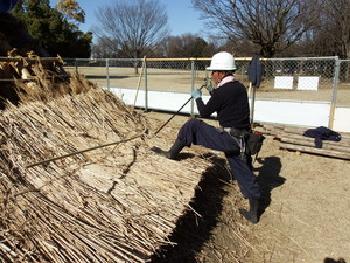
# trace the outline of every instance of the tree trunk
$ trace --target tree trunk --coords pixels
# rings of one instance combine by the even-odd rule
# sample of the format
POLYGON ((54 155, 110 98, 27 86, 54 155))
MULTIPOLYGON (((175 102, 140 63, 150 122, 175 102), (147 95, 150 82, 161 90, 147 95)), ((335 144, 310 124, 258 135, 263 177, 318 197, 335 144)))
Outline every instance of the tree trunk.
POLYGON ((273 45, 274 44, 269 44, 267 45, 262 45, 260 51, 260 55, 263 57, 269 58, 273 57, 275 53, 275 49, 273 45))
POLYGON ((134 57, 135 61, 133 62, 134 68, 134 74, 137 75, 138 75, 139 71, 138 73, 138 60, 140 53, 137 49, 135 52, 134 50, 134 57))
POLYGON ((133 62, 134 68, 134 74, 137 75, 139 74, 138 67, 138 62, 136 61, 137 62, 133 62))

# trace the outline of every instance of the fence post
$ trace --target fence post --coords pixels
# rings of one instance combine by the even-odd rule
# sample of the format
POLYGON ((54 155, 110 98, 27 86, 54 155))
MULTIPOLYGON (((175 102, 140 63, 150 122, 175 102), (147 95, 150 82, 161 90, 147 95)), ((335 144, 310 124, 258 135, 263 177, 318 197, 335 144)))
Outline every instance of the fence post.
POLYGON ((75 71, 76 75, 78 75, 78 71, 77 58, 75 58, 75 71))
POLYGON ((148 109, 148 92, 147 77, 148 73, 147 75, 147 59, 145 55, 144 59, 143 64, 144 62, 143 68, 144 66, 145 86, 145 110, 147 113, 148 109))
MULTIPOLYGON (((194 60, 191 59, 191 95, 193 91, 195 87, 194 88, 195 84, 195 67, 194 60)), ((190 107, 190 114, 193 118, 194 116, 194 100, 192 97, 190 107)))
POLYGON ((106 58, 106 80, 107 90, 110 90, 110 79, 109 64, 109 58, 106 58))
POLYGON ((328 126, 331 129, 333 129, 334 123, 334 119, 336 106, 337 100, 337 89, 339 76, 340 66, 340 61, 336 55, 335 60, 334 76, 333 85, 333 90, 330 107, 329 121, 328 126))

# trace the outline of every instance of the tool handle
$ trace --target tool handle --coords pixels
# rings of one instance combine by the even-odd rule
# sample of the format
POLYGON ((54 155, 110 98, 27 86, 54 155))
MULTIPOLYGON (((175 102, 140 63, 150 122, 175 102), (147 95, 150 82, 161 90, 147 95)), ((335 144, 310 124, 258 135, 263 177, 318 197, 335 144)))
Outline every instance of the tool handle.
MULTIPOLYGON (((190 102, 193 97, 191 96, 180 108, 180 109, 173 114, 164 124, 160 126, 160 128, 156 131, 154 135, 156 135, 171 121, 185 106, 186 105, 190 102)), ((199 90, 202 90, 206 85, 207 84, 203 84, 203 86, 202 84, 199 90)))

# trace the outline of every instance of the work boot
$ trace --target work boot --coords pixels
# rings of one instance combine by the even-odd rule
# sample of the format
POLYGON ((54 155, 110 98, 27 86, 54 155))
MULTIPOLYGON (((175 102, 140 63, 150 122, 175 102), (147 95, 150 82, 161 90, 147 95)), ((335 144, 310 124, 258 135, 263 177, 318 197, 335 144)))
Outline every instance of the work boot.
POLYGON ((156 153, 165 157, 169 159, 175 160, 178 155, 181 151, 185 145, 181 139, 177 138, 174 143, 172 147, 167 151, 165 151, 161 149, 158 147, 152 147, 151 150, 156 153))
POLYGON ((245 218, 248 221, 254 224, 258 223, 258 211, 259 203, 258 199, 249 199, 250 210, 248 211, 245 209, 239 209, 240 214, 242 214, 245 218))

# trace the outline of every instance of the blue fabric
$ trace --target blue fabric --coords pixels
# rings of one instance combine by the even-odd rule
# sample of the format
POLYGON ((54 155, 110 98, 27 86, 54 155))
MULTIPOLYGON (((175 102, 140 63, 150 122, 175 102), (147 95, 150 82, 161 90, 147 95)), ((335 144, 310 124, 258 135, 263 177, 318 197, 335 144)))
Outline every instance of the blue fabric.
POLYGON ((5 13, 10 11, 16 4, 16 2, 19 0, 0 0, 0 13, 5 13))
POLYGON ((248 73, 249 79, 253 86, 259 86, 261 81, 262 69, 262 67, 259 56, 254 56, 251 61, 248 68, 248 73))
POLYGON ((310 129, 304 132, 303 135, 303 136, 313 138, 315 138, 314 143, 315 141, 315 147, 318 148, 322 148, 322 140, 340 141, 341 139, 341 134, 329 129, 329 128, 323 126, 319 126, 314 129, 310 129))
POLYGON ((255 176, 252 171, 251 157, 246 155, 246 162, 239 158, 239 147, 236 140, 228 133, 220 131, 214 127, 203 122, 197 119, 191 119, 183 125, 178 134, 178 137, 185 145, 190 146, 191 144, 204 146, 214 150, 224 152, 230 166, 232 172, 237 181, 241 191, 245 198, 252 199, 260 199, 260 189, 255 176))

